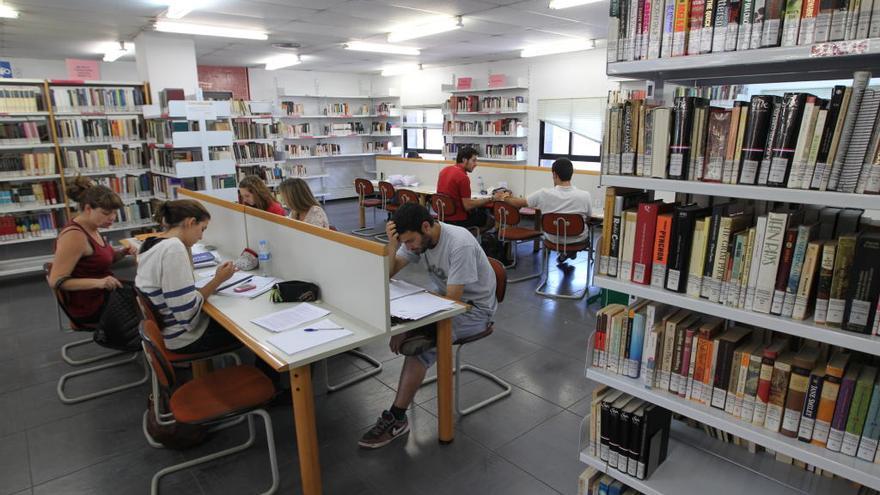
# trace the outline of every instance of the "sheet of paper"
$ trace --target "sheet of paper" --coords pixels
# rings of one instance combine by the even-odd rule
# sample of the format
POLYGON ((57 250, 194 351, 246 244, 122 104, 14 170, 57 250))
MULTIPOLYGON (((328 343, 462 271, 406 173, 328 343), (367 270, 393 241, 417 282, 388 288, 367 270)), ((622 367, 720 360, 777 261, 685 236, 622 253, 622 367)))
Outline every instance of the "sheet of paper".
POLYGON ((331 312, 308 303, 300 303, 293 307, 251 320, 252 322, 272 332, 282 332, 299 327, 308 322, 314 321, 327 315, 331 312))
POLYGON ((254 298, 269 291, 279 279, 271 277, 254 276, 250 281, 219 291, 218 294, 235 297, 254 298), (257 286, 256 287, 244 292, 236 292, 235 289, 249 284, 257 286))
POLYGON ((437 312, 443 311, 452 307, 455 303, 447 299, 442 298, 426 292, 421 292, 390 301, 390 311, 393 316, 409 320, 416 320, 437 312))
POLYGON ((353 334, 350 330, 345 329, 331 320, 327 319, 308 326, 310 328, 327 328, 319 331, 306 332, 303 327, 273 336, 266 340, 271 344, 287 354, 292 355, 309 349, 353 334))
MULTIPOLYGON (((215 270, 212 270, 207 273, 199 273, 199 276, 195 282, 196 288, 201 288, 208 284, 213 278, 215 270)), ((253 275, 252 273, 246 272, 234 272, 231 278, 225 281, 221 285, 221 287, 233 284, 253 275)))
POLYGON ((336 330, 343 329, 343 327, 332 320, 333 319, 328 318, 313 323, 307 324, 302 326, 301 329, 310 328, 316 330, 336 330))
POLYGON ((392 279, 389 283, 389 288, 390 300, 393 300, 420 292, 425 292, 425 289, 401 280, 396 280, 392 279))

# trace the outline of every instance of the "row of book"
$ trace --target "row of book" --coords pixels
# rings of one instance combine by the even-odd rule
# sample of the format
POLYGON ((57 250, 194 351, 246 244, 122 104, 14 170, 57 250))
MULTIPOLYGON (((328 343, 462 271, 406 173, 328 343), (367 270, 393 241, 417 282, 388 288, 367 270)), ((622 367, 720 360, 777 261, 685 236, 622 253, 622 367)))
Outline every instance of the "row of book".
POLYGON ((501 112, 523 112, 527 110, 525 106, 526 100, 524 96, 502 97, 482 97, 475 95, 468 95, 464 96, 452 96, 444 103, 443 110, 448 113, 473 112, 484 112, 488 113, 501 112))
POLYGON ((14 207, 20 205, 50 205, 63 203, 63 199, 60 194, 58 184, 53 181, 43 181, 23 184, 0 184, 0 207, 14 207))
POLYGON ((49 92, 53 108, 56 112, 106 113, 115 112, 138 112, 146 102, 143 87, 52 87, 49 92))
POLYGON ((117 147, 81 149, 65 149, 63 153, 65 172, 74 171, 96 171, 121 169, 144 168, 146 164, 144 156, 144 149, 139 146, 122 145, 117 147))
POLYGON ((279 126, 277 122, 258 122, 253 120, 241 121, 233 121, 233 128, 235 139, 271 139, 279 136, 279 126))
POLYGON ((0 144, 38 144, 49 141, 49 129, 45 120, 40 121, 0 122, 0 144))
POLYGON ((384 133, 389 134, 393 131, 391 130, 396 128, 392 122, 386 121, 381 121, 377 122, 371 122, 371 133, 375 134, 380 133, 384 133))
POLYGON ((686 96, 676 97, 672 107, 650 107, 641 99, 621 101, 617 92, 610 94, 605 141, 604 173, 734 184, 758 185, 850 193, 880 194, 880 125, 875 125, 880 107, 880 91, 866 88, 871 74, 857 71, 851 87, 835 86, 830 99, 825 100, 806 93, 787 93, 782 97, 756 94, 748 102, 736 101, 732 108, 713 107, 708 99, 686 96))
POLYGON ((0 215, 0 241, 7 241, 25 239, 52 237, 56 236, 58 232, 59 218, 60 212, 49 211, 34 214, 14 215, 0 215))
MULTIPOLYGON (((674 97, 685 96, 699 97, 704 99, 726 101, 735 100, 746 93, 747 89, 744 85, 729 84, 727 85, 718 85, 694 87, 682 86, 675 86, 674 91, 674 97)), ((643 100, 645 95, 641 94, 638 98, 643 100)))
POLYGON ((386 153, 391 152, 393 146, 393 142, 389 141, 374 141, 370 142, 365 142, 363 145, 363 152, 368 153, 386 153))
POLYGON ((780 208, 756 215, 753 206, 735 202, 706 207, 695 204, 674 204, 645 200, 645 193, 620 191, 614 188, 606 194, 606 205, 611 211, 600 250, 599 274, 688 295, 731 307, 802 320, 812 316, 814 323, 861 333, 877 334, 879 325, 876 308, 880 295, 880 232, 868 227, 859 232, 862 210, 812 207, 780 208))
POLYGON ((134 118, 106 118, 97 119, 81 118, 71 119, 67 118, 56 120, 56 130, 59 140, 63 143, 69 143, 92 142, 99 143, 117 141, 143 140, 144 132, 140 118, 134 118))
POLYGON ((175 163, 180 162, 202 161, 202 154, 200 149, 186 150, 173 150, 153 147, 149 149, 149 163, 151 168, 166 173, 176 173, 175 163))
POLYGON ((461 121, 449 120, 444 123, 444 133, 448 134, 463 135, 488 136, 520 136, 525 137, 527 132, 523 122, 519 119, 513 118, 509 118, 490 121, 461 121))
POLYGON ((0 176, 30 176, 49 175, 56 174, 57 170, 55 156, 54 152, 27 152, 11 154, 5 153, 0 155, 0 176))
POLYGON ((590 455, 606 462, 607 466, 637 479, 647 479, 666 458, 667 454, 672 415, 668 410, 617 390, 601 387, 592 394, 589 430, 590 434, 588 449, 590 455))
POLYGON ((267 162, 276 161, 277 157, 276 145, 269 143, 241 143, 232 145, 236 161, 239 164, 244 163, 267 162))
POLYGON ((375 114, 380 115, 390 115, 395 113, 398 108, 396 104, 388 102, 381 102, 374 105, 375 114))
POLYGON ((38 86, 8 86, 4 85, 0 90, 0 113, 33 112, 46 111, 43 98, 42 88, 38 86))
POLYGON ((872 2, 845 0, 835 2, 811 0, 612 0, 610 5, 608 62, 652 59, 730 51, 737 51, 782 46, 808 45, 832 41, 858 40, 880 36, 880 8, 876 8, 872 2))
POLYGON ((233 117, 240 116, 265 115, 269 116, 272 112, 255 112, 251 106, 251 102, 243 100, 230 100, 230 107, 231 113, 233 117))
MULTIPOLYGON (((257 165, 247 165, 243 166, 239 166, 236 171, 237 175, 237 181, 240 182, 244 177, 251 176, 256 176, 262 179, 269 187, 273 187, 279 183, 284 177, 284 171, 280 166, 276 165, 274 167, 270 168, 257 165)), ((276 199, 281 200, 276 195, 276 199)))
POLYGON ((880 384, 877 380, 877 367, 872 365, 871 356, 831 349, 827 345, 809 341, 800 342, 790 336, 737 325, 720 319, 657 303, 641 300, 628 307, 620 304, 609 305, 597 312, 597 327, 591 357, 592 366, 638 380, 647 389, 667 391, 681 398, 722 410, 738 419, 783 435, 868 461, 880 463, 876 448, 880 437, 880 384))
POLYGON ((316 156, 327 156, 338 155, 342 153, 342 149, 341 145, 333 143, 321 143, 313 146, 291 144, 285 145, 285 150, 287 158, 300 158, 316 156))
POLYGON ((640 495, 640 492, 607 475, 606 475, 592 467, 588 467, 579 477, 578 482, 578 495, 640 495))
POLYGON ((117 222, 123 223, 147 221, 153 218, 152 206, 151 201, 140 201, 127 205, 115 211, 117 222))
POLYGON ((351 105, 348 103, 334 103, 323 105, 319 113, 324 116, 333 116, 370 115, 371 113, 370 105, 365 104, 355 105, 351 105))
MULTIPOLYGON (((206 189, 206 182, 204 177, 180 178, 169 177, 153 174, 151 180, 154 194, 157 198, 165 200, 171 200, 178 199, 178 189, 183 188, 197 191, 206 189)), ((233 188, 237 186, 236 175, 230 175, 228 176, 215 176, 211 177, 211 185, 213 189, 220 189, 233 188)))
POLYGON ((305 114, 304 106, 302 103, 298 103, 291 101, 282 101, 281 104, 282 109, 285 115, 290 116, 299 116, 305 114))
POLYGON ((110 177, 97 177, 92 179, 94 183, 102 185, 109 188, 123 198, 126 199, 149 196, 150 191, 150 179, 146 173, 138 176, 110 177))
POLYGON ((445 154, 448 156, 455 156, 460 149, 467 148, 472 148, 478 151, 479 156, 487 158, 518 160, 524 160, 525 146, 522 144, 489 144, 467 143, 447 143, 444 147, 445 154))

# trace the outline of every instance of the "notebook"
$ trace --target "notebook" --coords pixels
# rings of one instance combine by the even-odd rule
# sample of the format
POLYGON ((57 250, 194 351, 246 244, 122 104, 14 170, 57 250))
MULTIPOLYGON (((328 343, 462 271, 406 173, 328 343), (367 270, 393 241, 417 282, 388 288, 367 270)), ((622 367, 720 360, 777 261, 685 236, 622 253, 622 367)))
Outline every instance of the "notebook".
POLYGON ((438 312, 446 310, 454 306, 455 302, 423 291, 395 299, 390 301, 390 311, 392 316, 404 320, 417 320, 438 312))

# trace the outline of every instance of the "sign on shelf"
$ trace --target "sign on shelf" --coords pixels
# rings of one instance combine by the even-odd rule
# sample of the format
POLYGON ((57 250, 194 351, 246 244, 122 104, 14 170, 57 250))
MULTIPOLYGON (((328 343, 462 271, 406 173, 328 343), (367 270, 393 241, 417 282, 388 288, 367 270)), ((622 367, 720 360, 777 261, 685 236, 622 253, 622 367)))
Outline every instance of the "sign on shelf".
POLYGON ((472 88, 473 81, 471 77, 458 77, 457 80, 457 90, 468 90, 472 88))
POLYGON ((217 116, 216 109, 212 101, 186 101, 186 116, 187 120, 197 121, 198 120, 216 120, 217 116))
POLYGON ((68 78, 76 80, 101 80, 99 65, 97 60, 86 60, 69 58, 65 60, 66 64, 68 78))

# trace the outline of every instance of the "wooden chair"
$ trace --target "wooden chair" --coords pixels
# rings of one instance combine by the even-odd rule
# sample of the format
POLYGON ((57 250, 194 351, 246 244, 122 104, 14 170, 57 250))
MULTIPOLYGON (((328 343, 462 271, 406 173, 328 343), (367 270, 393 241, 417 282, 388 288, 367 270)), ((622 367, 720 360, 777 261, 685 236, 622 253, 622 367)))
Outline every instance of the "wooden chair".
MULTIPOLYGON (((456 348, 454 369, 454 398, 455 410, 459 416, 464 416, 483 408, 510 395, 513 387, 501 378, 487 370, 468 364, 461 364, 461 358, 464 346, 481 340, 491 335, 494 331, 494 322, 490 322, 485 331, 471 336, 458 339, 452 343, 456 348), (461 373, 469 371, 490 380, 502 388, 502 391, 466 408, 461 408, 461 373)), ((500 303, 504 300, 507 284, 507 276, 505 268, 501 262, 493 258, 488 258, 494 272, 496 280, 496 288, 495 292, 496 300, 500 303)), ((436 376, 425 380, 422 385, 432 383, 438 380, 436 376)))
MULTIPOLYGON (((267 495, 275 492, 279 485, 279 476, 271 417, 261 407, 273 398, 275 391, 271 380, 254 366, 240 365, 220 369, 185 383, 178 382, 170 357, 162 344, 164 339, 158 326, 153 321, 145 320, 141 326, 142 345, 148 362, 160 386, 159 393, 169 406, 170 416, 161 419, 157 408, 156 417, 160 425, 172 425, 178 422, 182 423, 211 426, 222 425, 246 416, 248 422, 249 436, 246 442, 227 449, 163 468, 154 475, 151 482, 151 495, 158 495, 161 478, 166 475, 242 451, 253 445, 256 439, 254 421, 254 416, 261 416, 265 425, 272 480, 271 488, 263 493, 267 495)), ((158 397, 154 397, 154 408, 160 401, 158 397)))
MULTIPOLYGON (((93 343, 100 344, 92 337, 69 343, 61 347, 61 353, 63 360, 71 366, 80 366, 93 363, 121 355, 130 354, 127 358, 90 367, 63 374, 57 383, 56 390, 58 396, 62 403, 69 404, 75 404, 139 386, 145 383, 149 378, 149 372, 144 364, 144 376, 136 381, 102 389, 89 393, 72 397, 65 393, 64 388, 69 380, 76 377, 90 374, 124 365, 139 360, 141 356, 139 352, 131 352, 118 349, 92 357, 83 359, 74 359, 67 353, 70 349, 93 343)), ((58 326, 61 331, 65 330, 62 318, 62 311, 69 321, 69 329, 74 332, 87 332, 94 333, 96 327, 92 325, 83 325, 76 322, 67 309, 65 296, 62 290, 53 288, 52 292, 55 297, 58 326)), ((47 283, 52 269, 52 262, 44 264, 43 268, 47 283)))
POLYGON ((543 242, 544 246, 544 251, 542 263, 541 282, 535 291, 537 294, 553 298, 576 299, 582 298, 589 291, 589 279, 592 266, 592 255, 588 256, 587 263, 587 275, 584 288, 572 294, 556 294, 545 291, 548 277, 550 251, 569 254, 584 251, 592 252, 591 243, 587 240, 572 242, 568 241, 582 235, 588 227, 582 215, 576 214, 546 213, 542 218, 542 226, 545 233, 550 234, 556 237, 557 242, 553 242, 545 238, 543 242))
POLYGON ((371 181, 363 178, 356 178, 354 182, 355 188, 358 194, 358 201, 360 228, 351 231, 352 234, 367 237, 372 237, 376 233, 375 229, 376 225, 376 210, 382 206, 382 200, 376 197, 376 192, 371 181), (365 212, 368 207, 373 211, 373 225, 367 228, 365 224, 365 212))
MULTIPOLYGON (((386 221, 390 219, 392 214, 396 211, 402 202, 399 202, 398 194, 391 182, 383 181, 378 182, 379 193, 381 198, 381 208, 387 212, 387 217, 386 221)), ((383 233, 372 236, 376 239, 382 242, 388 242, 387 234, 383 233)))
POLYGON ((413 203, 420 204, 419 195, 413 191, 408 189, 397 189, 398 204, 413 203))
MULTIPOLYGON (((517 208, 510 205, 504 202, 496 201, 493 209, 496 223, 499 241, 503 243, 512 245, 512 262, 504 268, 510 269, 515 268, 517 264, 517 250, 519 243, 534 241, 541 238, 542 234, 539 230, 532 229, 518 226, 521 222, 521 216, 517 208)), ((510 283, 515 283, 539 277, 542 272, 540 271, 529 275, 509 280, 510 283)))
MULTIPOLYGON (((445 222, 446 217, 450 215, 455 215, 456 211, 457 211, 455 203, 451 197, 442 193, 436 193, 431 196, 430 202, 435 218, 441 222, 445 222)), ((469 227, 468 229, 479 241, 480 235, 480 231, 478 227, 469 227)))

